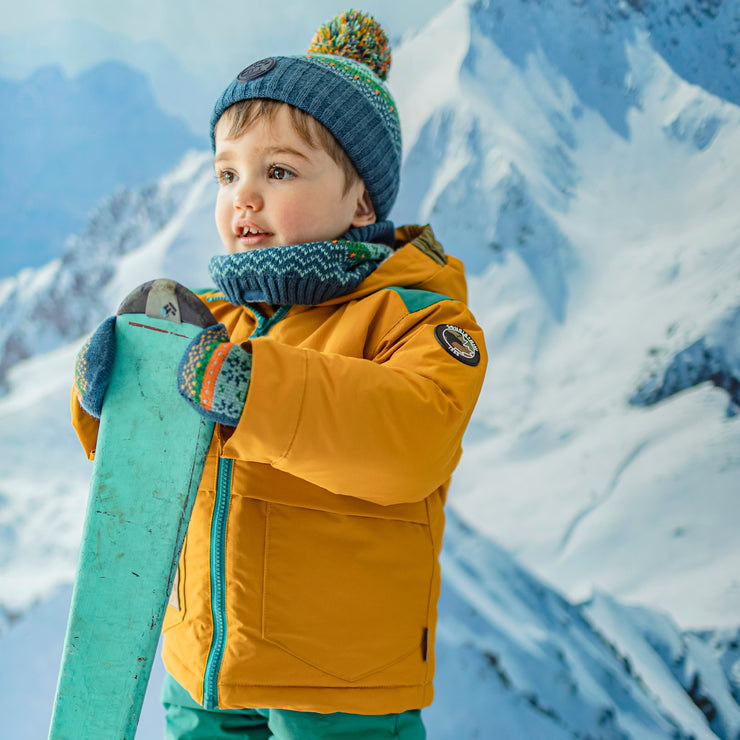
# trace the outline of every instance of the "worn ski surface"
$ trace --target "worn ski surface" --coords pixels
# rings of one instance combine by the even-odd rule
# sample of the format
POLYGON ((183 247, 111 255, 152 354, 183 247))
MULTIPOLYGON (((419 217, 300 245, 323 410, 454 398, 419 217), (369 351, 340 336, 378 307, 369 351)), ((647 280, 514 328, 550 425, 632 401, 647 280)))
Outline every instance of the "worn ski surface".
POLYGON ((176 368, 189 340, 204 327, 217 322, 196 295, 171 281, 160 280, 140 286, 120 306, 116 323, 116 359, 103 406, 87 510, 49 738, 53 740, 133 740, 168 599, 213 428, 182 399, 177 391, 176 368))

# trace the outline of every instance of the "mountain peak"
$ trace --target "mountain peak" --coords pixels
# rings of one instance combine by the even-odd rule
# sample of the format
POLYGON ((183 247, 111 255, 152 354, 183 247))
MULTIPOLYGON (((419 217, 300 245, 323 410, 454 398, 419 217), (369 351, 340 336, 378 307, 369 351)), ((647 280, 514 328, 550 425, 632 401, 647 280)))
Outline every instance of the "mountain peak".
POLYGON ((137 187, 154 180, 178 161, 188 149, 204 146, 205 140, 192 134, 183 120, 166 114, 157 105, 148 78, 140 72, 120 62, 107 61, 69 79, 58 65, 40 68, 23 81, 5 80, 0 87, 0 139, 13 142, 13 147, 3 147, 0 157, 0 178, 14 187, 6 189, 0 207, 0 242, 4 247, 0 268, 0 276, 10 274, 25 266, 38 266, 60 254, 69 235, 83 228, 88 215, 97 202, 119 187, 137 187))

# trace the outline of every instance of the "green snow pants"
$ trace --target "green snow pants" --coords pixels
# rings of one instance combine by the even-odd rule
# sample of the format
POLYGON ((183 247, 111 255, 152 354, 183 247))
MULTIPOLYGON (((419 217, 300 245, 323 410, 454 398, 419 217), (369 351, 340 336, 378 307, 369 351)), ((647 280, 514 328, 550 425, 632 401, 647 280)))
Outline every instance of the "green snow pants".
POLYGON ((208 710, 194 701, 186 691, 171 676, 166 675, 161 698, 166 711, 165 740, 425 740, 426 734, 419 709, 396 714, 376 715, 361 715, 345 713, 324 714, 275 709, 208 710))

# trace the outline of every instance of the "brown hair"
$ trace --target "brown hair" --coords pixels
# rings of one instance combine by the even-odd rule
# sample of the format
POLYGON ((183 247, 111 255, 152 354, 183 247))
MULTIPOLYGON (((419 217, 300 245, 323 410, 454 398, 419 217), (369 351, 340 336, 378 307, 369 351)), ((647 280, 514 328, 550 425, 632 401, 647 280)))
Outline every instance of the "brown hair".
POLYGON ((237 138, 245 132, 258 120, 264 116, 270 123, 282 105, 288 108, 292 124, 296 132, 304 142, 314 149, 323 149, 343 171, 345 182, 344 190, 345 194, 354 183, 361 180, 358 172, 346 152, 329 130, 311 115, 289 104, 269 99, 256 98, 239 101, 225 110, 217 125, 224 123, 228 128, 224 135, 228 138, 237 138))

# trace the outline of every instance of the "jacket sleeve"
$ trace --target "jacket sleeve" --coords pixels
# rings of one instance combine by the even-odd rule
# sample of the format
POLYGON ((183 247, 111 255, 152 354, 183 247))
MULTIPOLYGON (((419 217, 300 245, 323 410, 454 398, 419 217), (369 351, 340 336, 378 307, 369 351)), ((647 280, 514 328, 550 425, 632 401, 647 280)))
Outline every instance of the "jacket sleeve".
POLYGON ((93 460, 96 446, 99 424, 99 420, 85 412, 80 405, 74 388, 73 386, 71 398, 71 406, 72 424, 89 459, 93 460))
POLYGON ((422 500, 449 479, 461 455, 461 440, 480 391, 487 363, 482 333, 464 303, 448 299, 402 317, 373 349, 369 360, 285 345, 266 337, 252 340, 253 366, 249 392, 240 423, 223 447, 223 456, 263 463, 338 494, 348 495, 381 504, 395 504, 422 500), (460 328, 476 343, 479 355, 477 364, 468 364, 443 347, 434 330, 449 325, 460 328))

